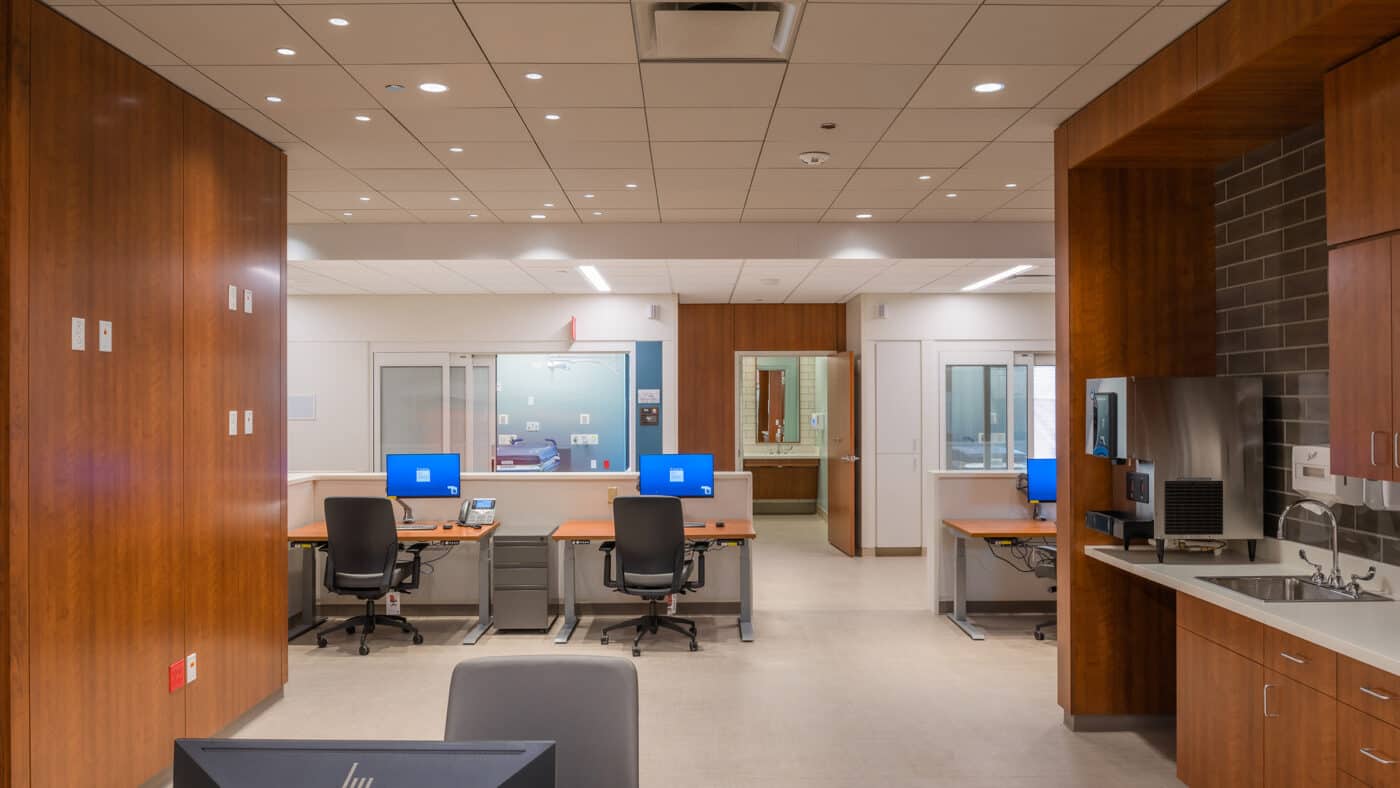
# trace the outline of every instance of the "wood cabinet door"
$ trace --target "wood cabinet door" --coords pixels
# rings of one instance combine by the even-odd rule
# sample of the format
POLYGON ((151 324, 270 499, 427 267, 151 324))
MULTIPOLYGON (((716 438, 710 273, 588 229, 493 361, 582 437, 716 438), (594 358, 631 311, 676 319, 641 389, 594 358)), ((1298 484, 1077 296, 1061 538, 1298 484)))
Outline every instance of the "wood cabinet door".
POLYGON ((1274 671, 1265 670, 1262 699, 1264 727, 1264 784, 1272 788, 1332 788, 1336 785, 1337 765, 1337 703, 1333 698, 1274 671))
POLYGON ((1392 442, 1392 369, 1394 365, 1392 326, 1392 263, 1389 237, 1332 250, 1329 255, 1330 436, 1333 473, 1379 480, 1391 480, 1393 471, 1392 442))
POLYGON ((1261 690, 1265 671, 1261 665, 1178 626, 1177 634, 1177 778, 1192 788, 1260 788, 1265 785, 1263 765, 1264 739, 1261 690))
POLYGON ((1400 133, 1400 85, 1394 76, 1400 72, 1400 39, 1395 39, 1329 72, 1325 80, 1326 169, 1328 242, 1334 245, 1400 229, 1400 133))

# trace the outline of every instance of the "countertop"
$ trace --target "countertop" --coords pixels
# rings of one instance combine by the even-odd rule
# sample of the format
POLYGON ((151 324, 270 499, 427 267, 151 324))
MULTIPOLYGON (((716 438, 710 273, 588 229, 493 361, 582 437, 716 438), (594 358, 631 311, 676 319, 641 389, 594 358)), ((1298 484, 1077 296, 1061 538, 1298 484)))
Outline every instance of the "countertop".
POLYGON ((1168 554, 1166 564, 1157 563, 1154 549, 1125 551, 1120 546, 1088 546, 1085 553, 1099 561, 1218 606, 1266 625, 1315 643, 1374 667, 1400 675, 1400 601, 1378 602, 1321 602, 1269 603, 1230 591, 1197 578, 1201 576, 1256 575, 1298 575, 1307 573, 1297 562, 1283 563, 1260 561, 1251 564, 1242 554, 1227 553, 1223 556, 1168 554))

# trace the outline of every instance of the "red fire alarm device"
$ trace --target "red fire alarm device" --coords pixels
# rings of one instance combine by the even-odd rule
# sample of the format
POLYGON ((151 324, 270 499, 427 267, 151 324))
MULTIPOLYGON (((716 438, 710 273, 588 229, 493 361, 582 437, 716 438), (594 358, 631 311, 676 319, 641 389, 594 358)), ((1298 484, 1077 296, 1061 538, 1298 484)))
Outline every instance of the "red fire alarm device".
POLYGON ((570 338, 571 342, 576 342, 578 338, 578 324, 577 317, 573 316, 570 320, 570 338))
POLYGON ((169 692, 173 693, 185 686, 186 670, 185 660, 182 658, 170 664, 168 669, 169 683, 169 692))

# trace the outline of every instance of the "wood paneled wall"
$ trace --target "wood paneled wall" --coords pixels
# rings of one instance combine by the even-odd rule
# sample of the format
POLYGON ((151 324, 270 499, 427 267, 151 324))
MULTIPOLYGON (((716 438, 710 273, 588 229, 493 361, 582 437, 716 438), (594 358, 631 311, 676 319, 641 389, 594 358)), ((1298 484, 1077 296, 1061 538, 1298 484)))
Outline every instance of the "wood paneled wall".
POLYGON ((846 306, 842 304, 682 304, 679 309, 678 344, 678 428, 680 452, 713 453, 717 470, 734 470, 735 440, 735 353, 739 351, 845 351, 846 306))
POLYGON ((30 0, 0 1, 7 36, 5 156, 0 182, 6 262, 0 292, 3 417, 4 569, 0 590, 6 613, 0 636, 6 661, 0 786, 139 784, 170 764, 174 737, 210 735, 280 688, 285 679, 285 175, 282 153, 53 11, 30 0), (168 690, 168 667, 193 652, 200 658, 199 680, 174 694, 168 690), (229 437, 227 411, 255 411, 254 435, 229 437), (254 314, 227 309, 229 284, 254 291, 254 314), (72 317, 86 318, 86 351, 68 349, 72 317), (99 352, 98 321, 113 324, 113 351, 99 352))

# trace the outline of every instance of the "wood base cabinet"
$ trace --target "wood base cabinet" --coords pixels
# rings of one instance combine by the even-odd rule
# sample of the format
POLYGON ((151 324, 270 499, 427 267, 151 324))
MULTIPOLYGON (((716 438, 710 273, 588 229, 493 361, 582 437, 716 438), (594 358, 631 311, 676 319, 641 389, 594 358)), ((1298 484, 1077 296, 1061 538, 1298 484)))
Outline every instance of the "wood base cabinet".
POLYGON ((1264 728, 1262 691, 1264 670, 1261 665, 1179 626, 1177 636, 1177 777, 1191 788, 1259 788, 1263 786, 1264 728))

